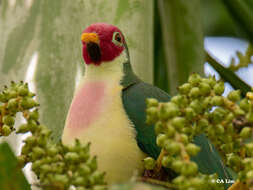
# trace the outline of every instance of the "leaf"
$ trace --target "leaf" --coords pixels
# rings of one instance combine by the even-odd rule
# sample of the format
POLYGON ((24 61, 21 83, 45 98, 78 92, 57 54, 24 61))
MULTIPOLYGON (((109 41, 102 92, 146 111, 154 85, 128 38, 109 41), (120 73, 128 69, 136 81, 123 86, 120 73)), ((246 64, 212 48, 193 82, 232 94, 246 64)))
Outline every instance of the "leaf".
POLYGON ((247 92, 251 90, 251 87, 241 79, 232 71, 231 70, 226 68, 216 60, 207 52, 206 53, 206 61, 218 72, 222 79, 223 79, 227 82, 229 82, 234 89, 240 89, 242 95, 245 96, 247 92))
POLYGON ((200 8, 200 1, 198 0, 184 1, 186 0, 175 0, 171 1, 163 0, 158 1, 158 7, 161 19, 162 37, 163 37, 164 49, 166 57, 167 70, 169 82, 170 92, 171 94, 175 94, 178 86, 186 81, 190 73, 195 72, 203 74, 204 51, 203 44, 203 35, 201 23, 200 8))
POLYGON ((3 190, 30 190, 31 188, 22 172, 21 168, 19 166, 18 168, 18 163, 16 158, 10 147, 7 143, 4 143, 0 144, 0 189, 3 190))
POLYGON ((240 27, 244 30, 247 36, 247 37, 253 45, 253 2, 251 1, 233 0, 223 0, 224 5, 226 6, 229 11, 231 15, 235 20, 240 27))
POLYGON ((167 69, 165 53, 164 44, 162 36, 161 21, 160 15, 159 14, 158 5, 157 1, 155 1, 155 5, 154 24, 154 85, 158 87, 167 92, 169 91, 168 78, 167 73, 167 69))

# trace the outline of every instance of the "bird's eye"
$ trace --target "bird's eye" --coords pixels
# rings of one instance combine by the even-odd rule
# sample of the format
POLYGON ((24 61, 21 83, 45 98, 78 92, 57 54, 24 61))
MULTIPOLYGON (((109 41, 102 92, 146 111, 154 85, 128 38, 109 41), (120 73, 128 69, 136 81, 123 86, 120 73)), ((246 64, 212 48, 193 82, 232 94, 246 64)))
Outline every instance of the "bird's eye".
POLYGON ((114 32, 112 40, 112 42, 118 46, 122 46, 123 44, 123 42, 121 34, 118 32, 114 32))

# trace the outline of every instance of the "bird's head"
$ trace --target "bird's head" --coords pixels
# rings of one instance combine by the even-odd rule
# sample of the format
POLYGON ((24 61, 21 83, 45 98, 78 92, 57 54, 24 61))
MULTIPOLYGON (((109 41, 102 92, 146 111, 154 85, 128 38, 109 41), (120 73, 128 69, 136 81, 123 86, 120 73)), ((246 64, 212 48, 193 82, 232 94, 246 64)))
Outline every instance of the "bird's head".
POLYGON ((115 26, 109 24, 103 23, 96 23, 87 27, 83 32, 81 38, 83 46, 83 50, 82 51, 84 60, 87 65, 89 64, 93 64, 98 66, 103 63, 109 62, 113 60, 122 54, 122 52, 126 49, 126 45, 124 37, 121 31, 115 26))

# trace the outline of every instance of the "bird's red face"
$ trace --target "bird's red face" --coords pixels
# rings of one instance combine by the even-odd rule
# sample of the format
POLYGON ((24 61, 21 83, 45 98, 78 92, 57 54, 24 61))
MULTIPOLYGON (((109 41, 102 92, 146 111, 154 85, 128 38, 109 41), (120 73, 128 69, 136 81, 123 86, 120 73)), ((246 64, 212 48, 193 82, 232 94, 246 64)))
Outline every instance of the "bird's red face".
POLYGON ((97 23, 91 25, 84 30, 81 38, 83 46, 83 57, 86 64, 92 64, 99 65, 103 62, 106 62, 111 61, 120 55, 123 50, 125 49, 124 44, 125 44, 125 40, 120 30, 116 27, 115 26, 103 23, 97 23))

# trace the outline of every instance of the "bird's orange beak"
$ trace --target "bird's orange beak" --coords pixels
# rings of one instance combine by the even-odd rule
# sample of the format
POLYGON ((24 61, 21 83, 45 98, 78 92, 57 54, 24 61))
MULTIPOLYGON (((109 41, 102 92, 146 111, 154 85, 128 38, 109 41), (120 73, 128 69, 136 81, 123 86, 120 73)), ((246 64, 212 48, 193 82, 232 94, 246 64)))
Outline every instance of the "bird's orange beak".
POLYGON ((87 43, 92 42, 98 44, 99 42, 99 38, 97 34, 95 33, 83 33, 81 37, 82 42, 87 43))

